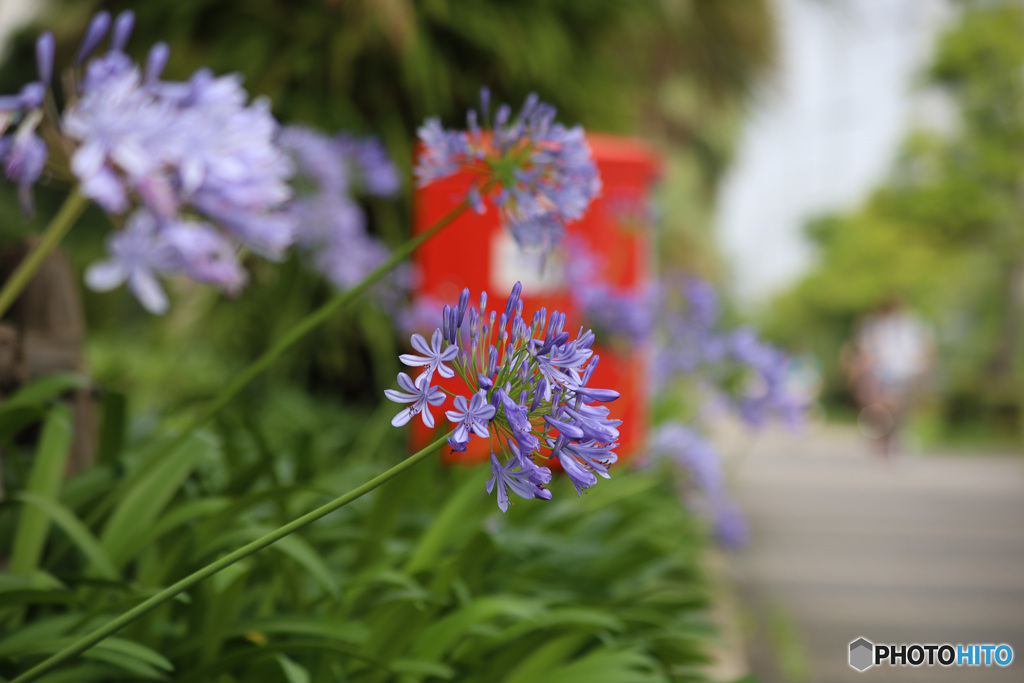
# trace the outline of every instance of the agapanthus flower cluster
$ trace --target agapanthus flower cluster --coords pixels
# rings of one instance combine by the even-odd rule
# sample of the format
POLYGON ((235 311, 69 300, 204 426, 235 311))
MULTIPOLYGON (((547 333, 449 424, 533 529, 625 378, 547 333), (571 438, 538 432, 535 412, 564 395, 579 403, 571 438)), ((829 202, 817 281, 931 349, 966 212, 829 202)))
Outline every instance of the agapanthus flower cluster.
POLYGON ((45 32, 36 42, 36 54, 39 79, 24 86, 19 94, 0 97, 0 164, 7 179, 17 183, 20 200, 25 211, 31 212, 33 204, 32 187, 40 178, 49 155, 47 145, 37 131, 44 118, 44 105, 48 84, 52 81, 55 45, 53 33, 45 32))
POLYGON ((107 290, 125 283, 148 310, 159 313, 168 307, 158 277, 177 274, 236 293, 247 279, 237 257, 242 247, 272 259, 280 258, 293 241, 293 219, 280 210, 291 195, 292 160, 275 143, 278 127, 265 99, 250 101, 238 75, 217 76, 203 68, 182 83, 160 80, 170 54, 166 43, 154 44, 143 67, 135 63, 124 51, 134 24, 134 14, 125 11, 114 19, 105 11, 93 18, 66 78, 63 113, 42 105, 53 76, 53 37, 45 33, 36 44, 40 80, 25 87, 20 95, 5 99, 8 124, 13 112, 22 118, 16 132, 2 147, 6 175, 17 182, 26 197, 49 157, 52 176, 77 183, 78 190, 105 210, 122 227, 109 240, 109 259, 88 269, 86 282, 94 289, 107 290), (34 130, 44 127, 60 153, 51 154, 34 130), (109 49, 104 55, 92 56, 109 32, 109 49))
POLYGON ((277 143, 291 154, 296 164, 296 195, 285 207, 295 226, 295 242, 312 266, 327 277, 337 289, 346 290, 359 283, 389 256, 387 246, 367 232, 367 217, 362 207, 355 198, 356 194, 380 197, 391 197, 401 188, 398 172, 380 142, 374 138, 359 139, 346 134, 330 136, 298 125, 282 128, 277 143))
POLYGON ((430 408, 442 406, 451 395, 454 408, 444 414, 455 427, 447 442, 454 451, 464 451, 473 435, 490 441, 492 477, 487 483, 488 492, 496 492, 498 507, 504 512, 509 506, 509 490, 523 498, 550 499, 551 469, 536 463, 557 459, 579 494, 595 484, 598 476, 608 478, 609 467, 616 462, 620 420, 611 419, 609 409, 601 404, 615 400, 620 395, 614 390, 588 386, 600 358, 592 352, 594 333, 580 329, 574 339, 564 328, 566 316, 556 311, 549 316, 543 307, 527 322, 523 315, 520 283, 515 284, 503 310, 487 310, 487 293, 481 293, 479 307, 469 306, 470 290, 464 290, 457 305, 443 307, 442 324, 429 339, 415 333, 411 340, 415 353, 400 356, 407 366, 424 368, 415 379, 403 372, 398 375, 399 390, 386 390, 389 400, 409 405, 397 414, 391 424, 401 427, 418 414, 427 428, 436 425, 430 408), (466 393, 451 393, 432 383, 435 377, 450 378, 456 375, 465 383, 466 393))
POLYGON ((667 422, 655 429, 650 438, 650 454, 653 460, 666 457, 687 473, 688 486, 684 494, 691 508, 707 517, 713 526, 717 538, 724 546, 735 548, 745 544, 747 537, 746 521, 739 508, 729 496, 720 456, 713 444, 697 430, 678 422, 667 422))
POLYGON ((726 328, 721 324, 716 293, 709 283, 692 276, 687 276, 675 282, 672 293, 683 298, 681 306, 670 306, 662 318, 661 342, 655 363, 658 369, 656 383, 661 384, 673 376, 684 375, 697 379, 715 402, 723 405, 753 427, 760 427, 772 419, 780 419, 792 425, 798 424, 806 407, 788 388, 787 381, 789 360, 786 354, 760 339, 750 327, 726 328))
POLYGON ((429 119, 418 131, 424 149, 414 173, 421 186, 460 172, 469 172, 473 178, 466 198, 474 209, 483 214, 488 197, 498 208, 503 221, 520 245, 549 249, 561 239, 566 224, 581 218, 601 189, 601 182, 583 129, 578 126, 570 128, 555 122, 556 109, 531 94, 515 117, 507 105, 498 106, 492 117, 489 90, 481 90, 481 111, 470 110, 467 119, 468 130, 446 130, 437 118, 429 119))

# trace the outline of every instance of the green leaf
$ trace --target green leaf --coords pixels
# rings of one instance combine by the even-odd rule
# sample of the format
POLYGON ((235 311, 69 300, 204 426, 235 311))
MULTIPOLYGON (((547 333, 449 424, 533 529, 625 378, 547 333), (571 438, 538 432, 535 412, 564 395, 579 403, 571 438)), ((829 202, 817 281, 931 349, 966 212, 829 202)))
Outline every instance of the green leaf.
MULTIPOLYGON (((327 565, 323 558, 311 544, 300 536, 293 534, 280 539, 270 547, 288 556, 305 569, 331 596, 336 598, 340 596, 340 591, 335 573, 327 565)), ((214 542, 208 552, 224 547, 234 547, 256 539, 273 531, 271 527, 261 525, 245 527, 223 535, 214 542)))
POLYGON ((61 395, 74 389, 85 388, 89 386, 89 380, 82 375, 69 373, 54 373, 43 377, 23 387, 0 405, 0 415, 17 408, 31 407, 40 408, 61 395))
POLYGON ((72 541, 89 561, 91 565, 96 571, 99 577, 114 581, 120 580, 120 576, 109 557, 99 542, 82 521, 77 518, 72 512, 55 500, 51 500, 26 491, 16 494, 16 498, 43 511, 72 541))
POLYGON ((420 633, 411 653, 417 658, 439 660, 452 648, 456 646, 480 624, 498 618, 533 619, 543 611, 543 606, 536 601, 522 597, 497 595, 481 597, 456 610, 420 633))
POLYGON ((79 612, 69 612, 61 615, 41 617, 18 628, 0 640, 0 659, 11 657, 19 654, 27 647, 33 646, 37 643, 61 637, 83 621, 83 614, 79 612))
POLYGON ((112 637, 102 641, 104 649, 137 659, 158 668, 169 672, 174 670, 174 666, 166 657, 143 645, 123 638, 112 637))
POLYGON ((405 571, 412 574, 432 566, 438 560, 446 545, 450 544, 457 540, 456 530, 461 526, 475 530, 479 525, 479 519, 475 516, 467 513, 474 507, 479 505, 483 497, 480 481, 473 477, 466 477, 461 486, 449 496, 443 508, 422 538, 405 567, 405 571))
POLYGON ((5 607, 50 604, 76 604, 80 601, 75 594, 66 591, 26 588, 0 592, 0 607, 5 607))
POLYGON ((124 671, 119 667, 99 662, 79 662, 49 673, 38 679, 36 683, 90 683, 94 681, 104 683, 122 676, 124 671))
POLYGON ((216 443, 207 433, 192 434, 180 448, 168 455, 164 461, 157 464, 129 491, 113 511, 102 532, 100 541, 117 567, 130 559, 129 550, 134 547, 134 539, 144 534, 151 525, 155 524, 163 511, 201 460, 210 456, 216 451, 216 443))
POLYGON ((437 677, 447 680, 453 679, 455 672, 451 667, 439 662, 429 660, 409 659, 399 659, 391 661, 389 665, 391 669, 394 673, 437 677))
POLYGON ((112 464, 119 459, 122 451, 127 422, 127 399, 123 393, 108 390, 103 392, 101 405, 102 417, 96 460, 100 464, 112 464))
MULTIPOLYGON (((26 486, 26 491, 41 498, 56 501, 70 450, 72 432, 70 412, 68 406, 58 405, 50 409, 46 418, 33 465, 26 486)), ((48 533, 50 522, 48 515, 38 507, 23 507, 18 521, 9 568, 10 573, 28 574, 38 567, 48 533)))
POLYGON ((548 670, 570 659, 592 636, 587 633, 572 632, 552 638, 534 649, 523 657, 504 679, 504 683, 532 683, 548 670))
POLYGON ((283 654, 278 653, 275 657, 283 672, 288 683, 310 683, 310 676, 307 670, 283 654))
POLYGON ((520 637, 532 631, 542 629, 582 629, 589 633, 598 630, 617 632, 624 630, 625 626, 620 619, 613 616, 606 611, 581 607, 567 607, 547 611, 531 621, 517 623, 510 626, 501 633, 501 641, 510 641, 520 637))
POLYGON ((589 654, 564 665, 549 669, 533 681, 537 683, 667 683, 665 676, 657 672, 656 663, 650 657, 634 651, 597 650, 589 654))
POLYGON ((204 519, 222 511, 230 505, 230 499, 221 497, 209 497, 196 500, 186 501, 172 508, 162 515, 154 524, 138 533, 126 546, 123 552, 125 560, 133 559, 146 548, 164 535, 195 519, 204 519))
POLYGON ((38 421, 45 413, 44 409, 36 406, 17 406, 8 408, 7 404, 3 404, 4 409, 0 414, 0 445, 5 445, 15 435, 26 427, 38 421))
MULTIPOLYGON (((111 637, 102 641, 83 653, 81 657, 115 665, 122 670, 147 679, 165 680, 166 676, 161 671, 173 671, 173 665, 165 657, 145 646, 122 638, 111 637)), ((52 655, 76 641, 71 635, 63 637, 26 643, 15 655, 19 657, 37 655, 52 655)))
POLYGON ((257 633, 262 635, 319 637, 332 642, 346 642, 354 644, 363 644, 369 632, 365 626, 346 619, 317 617, 305 615, 298 616, 279 615, 257 619, 252 619, 237 623, 227 630, 228 637, 238 637, 253 633, 257 633))

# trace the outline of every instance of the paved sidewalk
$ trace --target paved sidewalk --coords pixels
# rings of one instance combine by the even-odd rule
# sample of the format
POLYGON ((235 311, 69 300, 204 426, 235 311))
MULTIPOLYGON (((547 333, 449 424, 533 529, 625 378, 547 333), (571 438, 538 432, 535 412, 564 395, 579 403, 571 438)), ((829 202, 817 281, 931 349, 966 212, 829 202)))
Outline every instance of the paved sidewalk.
POLYGON ((888 467, 876 460, 855 429, 819 428, 794 438, 781 432, 766 434, 748 443, 733 433, 730 466, 735 493, 751 521, 752 543, 733 559, 735 578, 745 605, 751 665, 761 683, 789 682, 836 683, 846 681, 1024 681, 1024 459, 1020 456, 975 456, 909 455, 888 467), (847 666, 848 643, 861 635, 876 643, 1008 643, 1015 649, 1015 662, 1008 668, 877 667, 860 674, 847 666))

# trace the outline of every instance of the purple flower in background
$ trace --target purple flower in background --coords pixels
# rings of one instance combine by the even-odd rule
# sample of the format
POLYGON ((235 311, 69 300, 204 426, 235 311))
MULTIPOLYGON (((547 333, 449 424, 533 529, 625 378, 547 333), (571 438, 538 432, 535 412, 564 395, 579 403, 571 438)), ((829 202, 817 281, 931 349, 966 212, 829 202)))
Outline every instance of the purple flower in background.
POLYGON ((386 396, 392 401, 413 404, 398 413, 392 420, 392 426, 402 426, 406 424, 417 414, 421 414, 424 425, 430 428, 434 427, 434 420, 428 406, 441 406, 446 398, 444 394, 438 387, 429 385, 430 378, 429 374, 422 374, 414 381, 404 372, 398 374, 398 384, 405 392, 390 389, 385 391, 386 396))
POLYGON ((179 220, 167 225, 163 230, 162 241, 174 250, 179 270, 187 275, 195 281, 213 285, 229 293, 235 293, 243 287, 246 281, 246 274, 237 259, 236 248, 227 238, 209 224, 183 220, 179 220))
POLYGON ((296 165, 300 190, 286 207, 296 226, 296 243, 313 267, 325 275, 337 289, 345 290, 355 286, 388 258, 390 252, 385 245, 367 232, 365 212, 353 196, 357 189, 374 196, 392 196, 400 187, 398 173, 379 141, 372 138, 361 140, 345 135, 329 136, 305 127, 290 126, 281 130, 277 142, 292 155, 296 165))
POLYGON ((31 207, 31 187, 40 178, 49 158, 46 140, 58 140, 62 150, 51 169, 55 176, 77 180, 77 190, 109 213, 137 226, 141 221, 150 226, 120 239, 110 239, 111 259, 98 265, 88 283, 107 290, 114 281, 112 263, 150 264, 141 271, 130 265, 135 276, 121 278, 149 311, 166 311, 167 302, 154 277, 175 273, 235 293, 247 280, 236 255, 242 247, 272 259, 280 259, 294 240, 294 219, 282 209, 292 194, 293 160, 275 143, 279 127, 265 99, 250 100, 238 75, 217 76, 207 69, 199 69, 185 82, 162 81, 160 75, 170 56, 166 43, 154 45, 143 68, 124 52, 136 19, 129 10, 114 18, 101 11, 91 21, 76 56, 77 71, 63 81, 72 87, 50 101, 67 102, 63 112, 43 107, 54 69, 54 37, 49 33, 42 35, 36 45, 39 80, 25 86, 19 95, 0 98, 0 132, 5 133, 12 122, 19 122, 13 133, 0 138, 0 159, 6 176, 18 184, 24 207, 31 207), (147 243, 158 253, 152 259, 139 256, 147 243), (109 32, 108 52, 92 56, 109 32), (174 253, 173 263, 164 263, 167 249, 174 253))
MULTIPOLYGON (((424 337, 415 334, 411 343, 421 355, 403 355, 403 363, 427 367, 416 382, 428 381, 435 369, 440 375, 443 361, 452 358, 452 369, 467 383, 468 396, 455 395, 455 408, 445 414, 456 427, 448 442, 454 451, 465 451, 472 435, 485 439, 498 434, 506 464, 496 455, 492 455, 493 473, 488 492, 497 484, 499 505, 503 511, 507 510, 508 489, 525 498, 551 498, 543 486, 550 481, 551 470, 536 463, 537 458, 558 459, 580 494, 596 483, 598 476, 608 478, 608 468, 616 462, 620 420, 611 419, 609 408, 597 404, 613 401, 620 395, 614 390, 588 386, 599 359, 593 352, 594 333, 581 330, 575 339, 563 330, 566 316, 555 311, 549 316, 543 307, 528 321, 522 314, 521 285, 516 283, 500 315, 498 310, 488 311, 486 294, 481 295, 479 307, 469 305, 469 289, 464 290, 456 306, 444 306, 441 326, 434 333, 429 347, 424 337)), ((408 388, 409 378, 402 372, 398 382, 409 394, 388 390, 389 399, 408 403, 416 398, 408 388)))
POLYGON ((590 325, 605 337, 620 340, 633 346, 646 345, 652 341, 657 322, 657 316, 660 306, 658 292, 653 286, 645 285, 636 290, 617 289, 609 285, 600 261, 580 239, 572 239, 566 245, 565 272, 568 287, 577 309, 581 311, 590 325))
POLYGON ((392 197, 401 189, 401 181, 397 170, 379 139, 373 137, 359 138, 343 133, 335 137, 336 144, 343 157, 354 172, 357 188, 366 194, 379 197, 392 197))
POLYGON ((650 453, 653 458, 667 458, 686 473, 690 484, 687 497, 692 508, 704 514, 713 526, 715 535, 723 546, 736 549, 746 543, 747 535, 746 520, 737 505, 729 498, 719 454, 709 440, 689 426, 674 422, 664 424, 655 429, 650 440, 650 453))
POLYGON ((429 119, 418 131, 424 149, 415 171, 418 184, 422 186, 462 171, 469 171, 474 177, 466 199, 476 211, 483 212, 485 205, 482 198, 488 197, 499 209, 504 222, 520 245, 551 249, 561 238, 566 224, 580 219, 601 189, 601 182, 582 128, 578 126, 569 128, 555 122, 555 109, 531 94, 514 118, 508 105, 499 106, 491 117, 489 90, 481 90, 481 114, 471 110, 468 115, 468 130, 445 130, 437 119, 429 119))
POLYGON ((174 248, 164 240, 158 228, 156 217, 141 209, 130 217, 124 229, 113 234, 108 240, 109 259, 92 265, 86 270, 85 279, 88 286, 97 291, 108 291, 126 283, 130 291, 149 312, 159 314, 166 311, 168 304, 167 299, 159 283, 158 275, 177 272, 179 260, 174 248))
POLYGON ((36 131, 44 119, 43 108, 45 94, 52 76, 55 46, 53 34, 47 31, 38 38, 36 45, 36 54, 39 79, 24 86, 18 95, 0 96, 0 164, 7 179, 17 184, 22 209, 27 215, 32 213, 34 204, 32 189, 41 176, 49 156, 48 148, 36 131), (8 129, 16 119, 18 124, 13 133, 8 134, 8 129))
POLYGON ((725 498, 720 498, 714 501, 711 513, 716 537, 721 545, 727 548, 736 549, 745 546, 749 540, 749 527, 746 519, 739 507, 732 501, 725 498))
POLYGON ((695 488, 707 494, 716 495, 724 488, 724 478, 718 453, 712 444, 695 430, 682 424, 671 422, 661 425, 655 429, 650 438, 650 449, 652 454, 658 456, 667 456, 687 472, 695 488))

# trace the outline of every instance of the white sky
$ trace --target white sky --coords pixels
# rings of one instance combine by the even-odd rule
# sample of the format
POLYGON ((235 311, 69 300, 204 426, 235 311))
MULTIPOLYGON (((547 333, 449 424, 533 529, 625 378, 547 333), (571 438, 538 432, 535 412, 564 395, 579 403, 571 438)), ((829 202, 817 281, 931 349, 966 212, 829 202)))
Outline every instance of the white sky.
POLYGON ((717 239, 729 262, 735 292, 747 305, 759 302, 793 282, 810 265, 813 257, 801 234, 806 220, 814 215, 856 206, 885 176, 908 129, 923 117, 936 115, 934 99, 914 92, 914 82, 929 58, 934 39, 952 13, 944 0, 775 0, 780 37, 779 69, 753 109, 742 135, 737 158, 720 192, 716 225, 717 239))

